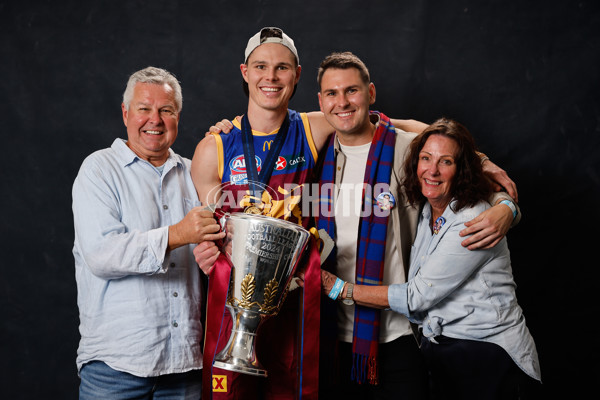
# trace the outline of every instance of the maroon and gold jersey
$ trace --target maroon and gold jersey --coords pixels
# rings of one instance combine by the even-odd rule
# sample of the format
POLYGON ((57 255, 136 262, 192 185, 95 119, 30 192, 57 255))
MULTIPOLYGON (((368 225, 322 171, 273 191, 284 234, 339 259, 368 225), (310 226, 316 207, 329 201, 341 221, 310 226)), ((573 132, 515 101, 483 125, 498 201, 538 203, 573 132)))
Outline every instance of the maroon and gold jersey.
MULTIPOLYGON (((302 215, 300 202, 303 185, 308 182, 317 158, 317 152, 311 133, 307 115, 288 109, 290 122, 287 136, 277 160, 270 180, 264 189, 261 201, 264 215, 287 220, 306 226, 308 218, 302 215)), ((239 121, 233 120, 234 127, 229 134, 214 134, 216 139, 219 163, 218 170, 222 183, 221 190, 221 208, 225 211, 231 212, 242 211, 249 203, 250 194, 243 147, 241 127, 239 121)), ((266 157, 279 130, 268 133, 264 133, 252 130, 257 169, 260 175, 266 157)))

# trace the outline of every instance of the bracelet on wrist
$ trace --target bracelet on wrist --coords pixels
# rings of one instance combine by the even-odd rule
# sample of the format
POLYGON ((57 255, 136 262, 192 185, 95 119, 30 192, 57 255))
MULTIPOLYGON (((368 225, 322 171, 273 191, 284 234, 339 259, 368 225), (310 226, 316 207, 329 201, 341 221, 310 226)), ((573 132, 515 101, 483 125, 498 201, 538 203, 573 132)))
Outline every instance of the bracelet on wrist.
POLYGON ((516 218, 517 214, 517 210, 516 207, 512 201, 506 199, 499 202, 500 204, 504 204, 508 206, 511 210, 513 214, 513 219, 516 218))
POLYGON ((488 156, 485 154, 481 152, 478 151, 476 152, 480 159, 481 164, 482 166, 484 162, 490 160, 488 156))
POLYGON ((344 286, 345 283, 346 282, 338 278, 336 278, 336 280, 333 286, 328 295, 328 297, 332 299, 332 300, 336 300, 339 296, 344 286))

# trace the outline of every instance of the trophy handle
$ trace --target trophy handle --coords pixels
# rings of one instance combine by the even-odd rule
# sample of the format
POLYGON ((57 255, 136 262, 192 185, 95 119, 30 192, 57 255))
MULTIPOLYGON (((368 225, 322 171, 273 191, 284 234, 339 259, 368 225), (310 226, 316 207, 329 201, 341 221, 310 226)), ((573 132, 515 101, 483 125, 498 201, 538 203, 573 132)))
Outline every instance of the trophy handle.
POLYGON ((229 219, 231 214, 222 210, 222 209, 218 208, 214 210, 214 214, 217 219, 217 221, 220 225, 221 227, 221 231, 226 232, 226 223, 228 219, 229 219))
POLYGON ((227 237, 227 221, 230 217, 230 213, 226 212, 219 208, 215 208, 213 212, 221 228, 221 232, 225 232, 226 234, 225 238, 216 241, 217 246, 221 251, 221 252, 225 253, 224 249, 227 237))

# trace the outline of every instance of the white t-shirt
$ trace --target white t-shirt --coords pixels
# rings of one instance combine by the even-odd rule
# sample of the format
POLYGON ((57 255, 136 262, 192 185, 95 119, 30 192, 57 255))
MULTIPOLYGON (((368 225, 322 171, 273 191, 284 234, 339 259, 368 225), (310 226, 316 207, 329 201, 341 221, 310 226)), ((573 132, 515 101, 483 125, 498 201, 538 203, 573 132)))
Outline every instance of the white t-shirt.
MULTIPOLYGON (((340 143, 340 147, 346 158, 342 179, 339 185, 339 192, 334 194, 337 256, 337 275, 344 281, 355 283, 358 232, 362 203, 362 191, 367 160, 371 143, 355 146, 345 146, 340 143)), ((398 252, 390 218, 388 224, 383 285, 406 282, 404 269, 401 258, 398 252)), ((386 343, 404 335, 412 334, 409 322, 404 316, 391 310, 381 310, 381 328, 379 342, 386 343)), ((338 339, 348 343, 352 342, 355 306, 342 305, 341 301, 338 307, 338 339)))

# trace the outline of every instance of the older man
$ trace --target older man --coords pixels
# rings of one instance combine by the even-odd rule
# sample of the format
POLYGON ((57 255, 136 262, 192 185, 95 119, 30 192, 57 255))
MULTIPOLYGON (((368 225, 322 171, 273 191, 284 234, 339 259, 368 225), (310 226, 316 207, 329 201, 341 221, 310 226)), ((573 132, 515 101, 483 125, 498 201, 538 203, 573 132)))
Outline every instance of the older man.
POLYGON ((203 296, 199 273, 192 251, 193 244, 206 240, 215 240, 223 237, 211 213, 201 209, 190 174, 191 161, 176 154, 170 149, 176 138, 182 103, 181 87, 173 75, 160 68, 149 67, 131 74, 123 96, 122 115, 127 131, 127 140, 117 138, 110 148, 97 151, 86 158, 73 185, 73 208, 75 232, 74 254, 75 262, 81 337, 76 364, 81 378, 80 399, 115 399, 164 398, 199 399, 201 391, 202 343, 201 301, 203 296))

